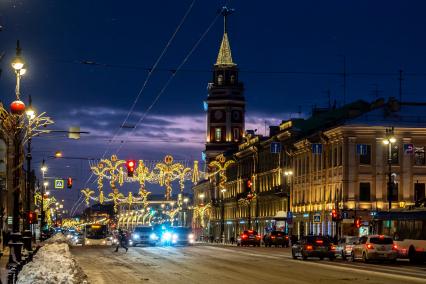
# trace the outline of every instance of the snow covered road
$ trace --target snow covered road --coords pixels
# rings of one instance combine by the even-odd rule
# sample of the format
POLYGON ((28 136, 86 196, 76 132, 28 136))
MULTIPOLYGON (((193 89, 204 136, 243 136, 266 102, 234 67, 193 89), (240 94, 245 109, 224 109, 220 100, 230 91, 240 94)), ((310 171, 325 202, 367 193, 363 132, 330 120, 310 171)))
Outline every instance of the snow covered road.
POLYGON ((406 264, 389 265, 383 264, 370 264, 366 266, 360 263, 350 263, 339 261, 334 262, 313 260, 305 261, 291 259, 288 249, 276 248, 244 248, 200 245, 188 247, 144 247, 130 248, 126 254, 124 250, 115 253, 111 247, 73 247, 71 250, 88 276, 91 283, 201 283, 260 283, 330 283, 384 283, 388 284, 397 283, 423 283, 426 276, 426 266, 413 267, 406 264))

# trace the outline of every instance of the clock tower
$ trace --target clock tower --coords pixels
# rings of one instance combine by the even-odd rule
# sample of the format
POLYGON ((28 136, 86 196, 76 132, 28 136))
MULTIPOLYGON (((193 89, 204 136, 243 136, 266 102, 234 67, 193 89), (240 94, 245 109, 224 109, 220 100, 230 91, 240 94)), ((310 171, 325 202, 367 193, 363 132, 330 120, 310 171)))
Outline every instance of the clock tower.
POLYGON ((206 156, 206 162, 212 161, 218 155, 224 152, 235 149, 242 140, 242 136, 244 131, 245 101, 243 94, 244 89, 243 83, 239 81, 237 64, 233 63, 227 30, 227 17, 231 12, 230 8, 222 7, 222 13, 224 20, 224 32, 216 62, 213 68, 213 76, 212 81, 208 84, 207 115, 206 156))

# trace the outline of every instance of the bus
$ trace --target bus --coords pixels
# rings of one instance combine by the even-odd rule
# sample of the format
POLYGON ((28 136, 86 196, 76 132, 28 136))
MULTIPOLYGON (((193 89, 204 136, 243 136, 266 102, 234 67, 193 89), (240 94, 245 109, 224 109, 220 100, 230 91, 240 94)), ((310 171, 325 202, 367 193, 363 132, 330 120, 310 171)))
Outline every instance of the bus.
POLYGON ((406 209, 378 212, 373 217, 373 223, 375 227, 375 231, 379 234, 388 235, 393 237, 395 246, 397 246, 399 258, 408 258, 412 262, 426 262, 426 207, 422 208, 418 208, 406 209))
POLYGON ((111 245, 112 243, 110 239, 108 237, 108 229, 107 225, 97 224, 91 224, 85 226, 84 235, 84 245, 111 245))

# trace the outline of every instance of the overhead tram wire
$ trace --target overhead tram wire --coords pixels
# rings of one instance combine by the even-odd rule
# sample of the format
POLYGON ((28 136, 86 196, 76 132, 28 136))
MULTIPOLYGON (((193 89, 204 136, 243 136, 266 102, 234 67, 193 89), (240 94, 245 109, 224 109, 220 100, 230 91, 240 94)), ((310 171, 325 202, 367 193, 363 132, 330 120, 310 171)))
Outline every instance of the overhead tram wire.
MULTIPOLYGON (((135 131, 140 123, 143 121, 154 106, 164 92, 167 88, 176 75, 187 61, 196 49, 207 34, 211 29, 216 22, 220 15, 221 14, 217 14, 210 24, 186 56, 180 64, 172 74, 166 82, 163 87, 146 110, 141 116, 141 117, 134 127, 127 136, 127 137, 135 131)), ((119 152, 123 146, 124 143, 121 143, 117 149, 116 153, 120 153, 119 152)))
MULTIPOLYGON (((238 71, 241 73, 253 74, 278 75, 302 75, 325 76, 342 76, 343 72, 317 71, 307 71, 285 70, 265 70, 245 69, 243 68, 238 71)), ((92 61, 82 60, 56 60, 54 61, 76 64, 90 65, 94 66, 110 68, 129 69, 136 70, 140 70, 150 72, 151 68, 142 66, 130 65, 119 65, 104 63, 100 63, 92 61)), ((346 76, 399 76, 399 72, 346 72, 346 76)), ((182 68, 179 72, 196 73, 211 73, 211 69, 188 69, 182 68)), ((426 73, 410 72, 404 72, 404 76, 413 76, 426 77, 426 73)), ((167 68, 161 68, 157 67, 156 70, 158 72, 167 72, 174 73, 177 69, 167 68)))
MULTIPOLYGON (((196 1, 197 0, 193 0, 176 28, 174 32, 154 64, 152 68, 148 72, 148 74, 143 84, 134 101, 123 122, 114 135, 113 139, 118 136, 121 130, 128 120, 134 109, 142 94, 146 87, 148 82, 159 63, 167 51, 175 37, 185 21, 192 9, 196 1)), ((102 156, 103 159, 111 147, 109 142, 107 148, 102 156)), ((86 181, 83 187, 85 188, 93 175, 93 171, 90 176, 86 181)), ((86 61, 86 65, 90 62, 86 61)), ((78 207, 81 205, 77 206, 78 207)))

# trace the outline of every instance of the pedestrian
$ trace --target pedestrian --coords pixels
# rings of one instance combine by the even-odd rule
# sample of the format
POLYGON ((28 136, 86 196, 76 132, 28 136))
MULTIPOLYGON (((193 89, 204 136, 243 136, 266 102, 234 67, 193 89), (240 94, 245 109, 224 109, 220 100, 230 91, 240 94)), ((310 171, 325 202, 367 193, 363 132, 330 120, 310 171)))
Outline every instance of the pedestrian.
POLYGON ((118 240, 117 245, 115 251, 116 252, 118 252, 118 249, 121 247, 125 249, 127 253, 128 249, 127 244, 127 237, 125 233, 120 229, 119 228, 118 236, 118 240))

